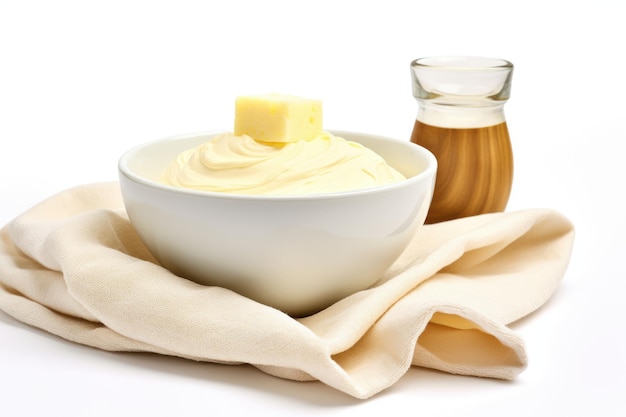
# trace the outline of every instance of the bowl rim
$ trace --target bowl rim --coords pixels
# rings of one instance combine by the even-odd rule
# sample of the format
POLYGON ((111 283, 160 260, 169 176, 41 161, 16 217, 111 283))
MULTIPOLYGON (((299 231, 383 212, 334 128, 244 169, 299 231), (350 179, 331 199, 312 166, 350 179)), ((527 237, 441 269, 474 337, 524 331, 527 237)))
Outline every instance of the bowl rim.
MULTIPOLYGON (((122 154, 118 161, 118 173, 131 181, 163 191, 182 195, 229 200, 280 201, 300 201, 333 199, 382 193, 392 190, 408 187, 415 183, 423 182, 435 176, 437 169, 437 160, 433 153, 419 144, 382 135, 347 130, 323 129, 328 132, 338 137, 357 135, 394 142, 417 149, 424 155, 427 162, 426 168, 417 174, 402 181, 396 183, 360 189, 329 193, 277 195, 241 194, 199 190, 172 186, 148 179, 133 172, 128 165, 129 160, 136 154, 146 147, 162 142, 188 139, 200 136, 213 136, 228 132, 228 130, 220 130, 200 131, 164 137, 136 145, 122 154)), ((349 140, 358 142, 358 140, 350 138, 349 140)))

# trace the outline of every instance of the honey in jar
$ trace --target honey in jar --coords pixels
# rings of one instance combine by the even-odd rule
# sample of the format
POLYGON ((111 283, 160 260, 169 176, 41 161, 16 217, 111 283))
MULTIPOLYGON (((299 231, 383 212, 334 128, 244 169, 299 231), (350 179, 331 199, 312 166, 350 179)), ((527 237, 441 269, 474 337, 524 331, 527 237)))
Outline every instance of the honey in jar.
POLYGON ((513 65, 506 60, 477 57, 433 57, 415 60, 411 64, 414 95, 419 103, 418 112, 412 133, 411 141, 429 149, 438 160, 438 170, 432 203, 425 223, 433 223, 486 213, 504 211, 508 202, 513 182, 513 152, 503 109, 505 102, 509 99, 513 65))

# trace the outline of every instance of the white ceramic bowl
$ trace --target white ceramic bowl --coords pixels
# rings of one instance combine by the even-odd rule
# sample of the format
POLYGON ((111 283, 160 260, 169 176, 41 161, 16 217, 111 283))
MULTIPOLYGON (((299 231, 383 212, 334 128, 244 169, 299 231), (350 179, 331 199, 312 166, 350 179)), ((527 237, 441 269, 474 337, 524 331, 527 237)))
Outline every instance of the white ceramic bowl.
POLYGON ((362 133, 331 131, 335 135, 361 143, 384 157, 388 163, 408 177, 406 181, 383 187, 348 192, 308 196, 263 196, 237 195, 182 189, 160 184, 158 178, 174 158, 182 151, 199 145, 219 132, 192 134, 163 139, 135 147, 123 155, 119 162, 120 184, 125 205, 131 222, 145 244, 163 266, 180 276, 202 284, 225 287, 257 301, 274 307, 294 316, 303 316, 320 310, 349 295, 373 285, 400 255, 416 231, 423 223, 431 201, 437 164, 435 158, 429 151, 413 143, 362 133))

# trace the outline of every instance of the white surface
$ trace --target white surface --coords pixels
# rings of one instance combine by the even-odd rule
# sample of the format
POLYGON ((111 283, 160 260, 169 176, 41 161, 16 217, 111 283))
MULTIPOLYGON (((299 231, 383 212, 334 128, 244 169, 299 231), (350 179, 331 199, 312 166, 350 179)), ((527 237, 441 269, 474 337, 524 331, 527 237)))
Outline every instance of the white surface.
POLYGON ((236 95, 275 91, 324 99, 325 127, 409 137, 417 107, 411 95, 409 62, 418 56, 447 54, 496 56, 516 64, 511 99, 505 108, 516 157, 515 181, 509 208, 550 207, 565 213, 578 227, 572 262, 559 292, 543 309, 513 326, 527 342, 530 366, 514 383, 449 375, 412 368, 395 386, 367 401, 356 401, 319 383, 297 383, 276 379, 246 366, 232 367, 143 354, 113 354, 73 344, 25 326, 0 312, 0 384, 2 415, 244 415, 358 415, 391 414, 391 409, 418 415, 519 416, 539 413, 573 416, 625 415, 626 409, 621 397, 626 390, 626 336, 624 330, 624 200, 618 199, 624 188, 623 156, 626 130, 623 120, 625 95, 623 42, 626 36, 619 2, 544 1, 505 3, 498 1, 398 1, 346 3, 325 1, 306 3, 267 0, 219 2, 137 2, 2 1, 0 7, 0 220, 4 224, 50 194, 81 183, 116 179, 116 160, 129 146, 178 133, 231 128, 236 95))

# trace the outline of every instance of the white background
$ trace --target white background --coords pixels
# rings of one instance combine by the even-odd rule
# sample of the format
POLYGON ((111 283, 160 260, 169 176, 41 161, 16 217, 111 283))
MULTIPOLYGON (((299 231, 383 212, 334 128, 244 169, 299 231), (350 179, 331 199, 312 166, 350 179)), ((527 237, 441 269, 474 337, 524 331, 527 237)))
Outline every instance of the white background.
POLYGON ((235 96, 273 91, 323 99, 326 128, 364 131, 409 139, 417 107, 410 90, 409 61, 420 56, 450 54, 495 56, 515 63, 512 98, 505 107, 516 159, 515 179, 509 210, 547 206, 566 214, 578 228, 573 256, 561 288, 544 308, 513 326, 528 344, 529 367, 514 383, 457 376, 413 368, 395 386, 366 401, 357 401, 320 383, 296 383, 267 376, 251 367, 204 364, 153 355, 109 353, 74 344, 23 325, 0 311, 0 415, 221 415, 251 413, 263 415, 386 415, 465 416, 525 415, 599 416, 625 414, 626 370, 624 232, 624 166, 626 75, 624 15, 617 1, 360 1, 128 1, 0 1, 0 224, 5 224, 42 199, 74 185, 117 179, 116 162, 121 153, 137 144, 170 135, 232 127, 235 96))

